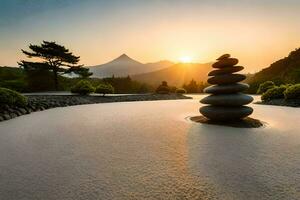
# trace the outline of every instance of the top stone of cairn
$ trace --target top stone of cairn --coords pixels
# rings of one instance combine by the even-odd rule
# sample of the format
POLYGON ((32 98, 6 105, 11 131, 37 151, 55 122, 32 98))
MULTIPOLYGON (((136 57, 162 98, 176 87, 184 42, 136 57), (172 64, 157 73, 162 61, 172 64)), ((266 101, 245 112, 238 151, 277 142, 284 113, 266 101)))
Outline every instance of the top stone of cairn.
POLYGON ((221 56, 217 59, 219 61, 215 63, 211 66, 214 68, 220 68, 231 67, 237 64, 238 64, 239 60, 238 62, 238 59, 234 58, 230 58, 230 54, 225 54, 221 56))
POLYGON ((232 57, 231 56, 230 54, 225 54, 216 59, 217 60, 222 60, 228 58, 232 57))

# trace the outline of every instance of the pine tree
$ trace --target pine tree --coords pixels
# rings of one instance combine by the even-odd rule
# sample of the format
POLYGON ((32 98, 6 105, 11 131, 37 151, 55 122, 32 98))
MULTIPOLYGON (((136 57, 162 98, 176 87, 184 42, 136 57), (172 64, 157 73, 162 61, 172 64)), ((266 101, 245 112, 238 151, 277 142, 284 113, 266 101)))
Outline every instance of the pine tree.
POLYGON ((78 65, 80 58, 79 56, 76 56, 65 47, 54 42, 43 41, 41 45, 36 45, 30 44, 28 48, 32 51, 26 51, 22 49, 22 52, 29 58, 39 58, 36 60, 42 60, 39 62, 32 62, 23 60, 18 63, 20 67, 28 71, 43 70, 49 71, 53 73, 53 77, 56 91, 58 88, 58 75, 74 72, 79 74, 81 72, 86 70, 82 65, 78 65))

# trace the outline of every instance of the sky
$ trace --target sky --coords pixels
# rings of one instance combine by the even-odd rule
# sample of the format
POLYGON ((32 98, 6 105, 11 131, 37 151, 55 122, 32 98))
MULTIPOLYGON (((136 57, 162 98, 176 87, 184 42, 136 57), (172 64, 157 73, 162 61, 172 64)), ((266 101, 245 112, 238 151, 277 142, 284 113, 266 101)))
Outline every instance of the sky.
POLYGON ((40 44, 43 40, 54 41, 64 45, 81 58, 81 63, 87 66, 105 63, 124 53, 137 60, 144 63, 162 60, 180 61, 182 57, 189 58, 194 62, 206 63, 215 61, 221 54, 230 53, 233 57, 237 57, 247 72, 255 72, 268 66, 273 62, 288 55, 290 51, 300 47, 300 0, 294 0, 108 0, 0 0, 0 66, 17 66, 17 62, 27 58, 21 53, 21 49, 27 49, 29 44, 40 44))

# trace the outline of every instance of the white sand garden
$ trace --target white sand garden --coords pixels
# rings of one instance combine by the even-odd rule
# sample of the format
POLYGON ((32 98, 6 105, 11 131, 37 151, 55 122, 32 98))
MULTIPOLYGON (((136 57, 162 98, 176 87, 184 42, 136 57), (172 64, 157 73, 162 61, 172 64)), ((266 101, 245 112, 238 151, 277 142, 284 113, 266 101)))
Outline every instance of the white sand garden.
POLYGON ((118 199, 259 199, 300 199, 300 109, 285 107, 258 105, 250 104, 254 109, 253 117, 267 123, 264 127, 251 129, 243 128, 234 128, 196 123, 188 120, 189 116, 199 115, 199 99, 189 100, 180 100, 99 104, 76 106, 52 109, 23 116, 0 123, 0 199, 118 199))

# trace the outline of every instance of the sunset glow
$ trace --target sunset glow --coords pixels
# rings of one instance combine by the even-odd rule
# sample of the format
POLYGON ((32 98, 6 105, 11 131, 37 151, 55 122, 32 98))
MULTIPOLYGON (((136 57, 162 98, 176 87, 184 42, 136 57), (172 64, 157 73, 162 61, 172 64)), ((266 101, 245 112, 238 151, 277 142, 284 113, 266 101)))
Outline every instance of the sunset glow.
POLYGON ((180 57, 179 61, 180 59, 180 62, 185 63, 191 63, 192 62, 192 58, 189 56, 182 56, 184 57, 180 57))
POLYGON ((268 66, 273 62, 285 56, 292 50, 300 46, 300 37, 299 14, 300 1, 286 0, 263 1, 259 0, 247 1, 199 1, 193 0, 181 1, 177 0, 155 1, 135 0, 119 1, 91 0, 87 1, 72 0, 58 1, 27 1, 11 0, 1 2, 0 11, 1 40, 0 51, 0 65, 17 66, 17 62, 24 58, 20 50, 26 47, 28 43, 39 43, 43 40, 54 41, 66 45, 76 54, 81 56, 81 63, 87 66, 101 64, 109 61, 124 53, 143 63, 165 60, 185 62, 198 62, 205 63, 212 62, 221 54, 225 52, 234 55, 240 59, 240 63, 245 66, 247 71, 254 72, 268 66), (189 53, 181 52, 180 49, 188 49, 189 53), (185 55, 192 58, 180 58, 185 55))

